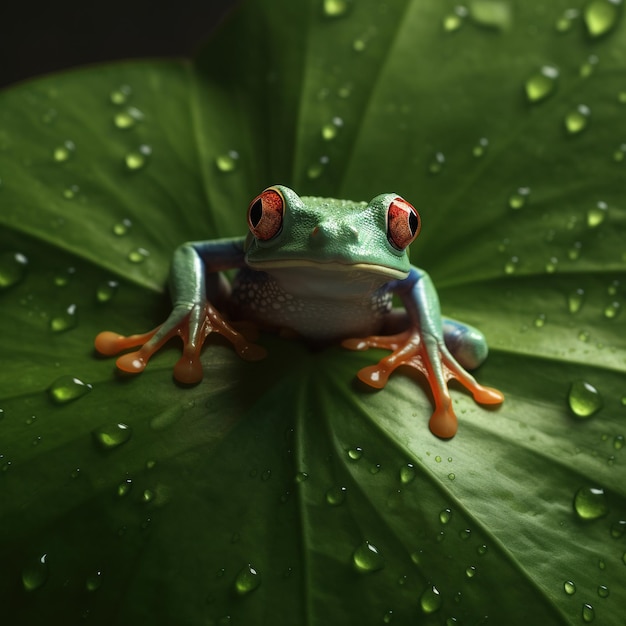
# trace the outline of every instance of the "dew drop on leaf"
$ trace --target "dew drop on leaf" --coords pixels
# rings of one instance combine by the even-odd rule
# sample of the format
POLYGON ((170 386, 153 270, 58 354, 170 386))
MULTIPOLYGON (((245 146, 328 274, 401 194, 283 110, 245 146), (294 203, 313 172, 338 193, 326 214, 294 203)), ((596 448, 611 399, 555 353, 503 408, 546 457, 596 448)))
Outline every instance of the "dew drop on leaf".
POLYGON ((357 461, 361 459, 363 454, 363 452, 362 448, 357 446, 357 447, 352 448, 347 451, 348 457, 353 461, 357 461))
MULTIPOLYGON (((624 447, 625 443, 625 439, 624 435, 616 435, 614 438, 613 442, 613 446, 615 450, 620 450, 624 447)), ((619 522, 624 524, 624 528, 626 531, 626 521, 622 522, 619 522)))
POLYGON ((576 380, 571 384, 568 395, 568 403, 572 413, 579 418, 587 418, 593 415, 601 409, 603 405, 602 397, 598 389, 586 381, 580 380, 576 380))
POLYGON ((135 107, 129 107, 123 111, 117 112, 113 119, 115 127, 121 130, 127 130, 135 127, 137 123, 143 121, 144 117, 144 113, 135 107))
POLYGON ((141 502, 145 504, 147 504, 153 501, 156 495, 154 491, 150 489, 146 489, 142 492, 141 497, 141 502))
POLYGON ((505 274, 510 275, 515 273, 519 264, 519 259, 517 256, 513 256, 506 262, 504 266, 504 270, 505 274))
POLYGON ((556 67, 549 65, 544 65, 536 72, 531 75, 525 83, 524 87, 527 100, 532 103, 536 103, 546 99, 555 91, 558 81, 559 71, 556 67))
POLYGON ((143 263, 149 255, 149 251, 144 248, 139 247, 130 251, 127 258, 131 263, 138 264, 143 263))
POLYGON ((568 298, 568 309, 570 313, 574 314, 579 312, 584 302, 585 291, 581 288, 579 288, 569 293, 568 298))
POLYGON ((85 589, 90 592, 95 592, 101 587, 102 583, 102 571, 96 571, 89 575, 88 575, 85 581, 85 589))
POLYGON ((49 572, 47 561, 47 554, 44 554, 31 562, 27 564, 22 570, 22 583, 25 591, 30 592, 35 590, 44 585, 47 580, 49 572))
POLYGON ((76 148, 74 142, 67 140, 62 144, 56 147, 53 151, 53 160, 58 163, 66 162, 70 159, 75 152, 76 148))
POLYGON ((103 450, 112 450, 129 441, 132 435, 132 429, 127 425, 123 423, 115 423, 100 427, 92 432, 96 444, 103 450))
POLYGON ((508 30, 512 23, 512 9, 510 3, 505 0, 472 0, 469 4, 469 8, 471 19, 477 24, 487 28, 499 30, 508 30))
POLYGON ((326 491, 325 498, 328 505, 334 506, 338 506, 344 503, 346 498, 347 491, 346 487, 331 487, 326 491))
POLYGON ((519 187, 509 198, 508 203, 509 207, 515 210, 518 210, 524 207, 527 203, 529 198, 530 192, 530 188, 526 187, 519 187))
POLYGON ((450 481, 454 481, 456 477, 455 473, 450 473, 448 474, 448 478, 450 481))
POLYGON ((411 483, 415 479, 416 475, 416 471, 414 465, 410 463, 405 464, 400 470, 400 479, 401 483, 405 485, 411 483))
POLYGON ((564 33, 570 31, 574 23, 579 17, 580 13, 577 9, 566 9, 563 13, 555 22, 555 29, 560 33, 564 33))
POLYGON ((605 318, 609 319, 613 319, 618 316, 621 308, 621 304, 617 301, 613 301, 607 305, 604 309, 604 314, 605 318))
POLYGON ((581 614, 583 622, 588 623, 592 623, 595 619, 595 611, 592 605, 588 603, 584 603, 582 607, 582 612, 581 614))
POLYGON ((587 520, 595 520, 607 515, 609 511, 605 493, 603 489, 596 487, 582 487, 575 493, 573 504, 574 510, 580 519, 587 520))
POLYGON ((48 389, 48 395, 55 404, 65 404, 84 396, 92 390, 92 385, 84 382, 77 378, 70 375, 66 375, 58 378, 52 383, 48 389))
POLYGON ((50 329, 54 332, 64 332, 77 326, 77 308, 75 304, 70 304, 63 313, 54 317, 50 320, 50 329))
POLYGON ((439 519, 440 523, 445 525, 449 523, 452 517, 452 513, 451 509, 447 508, 446 508, 439 513, 439 519))
POLYGON ((603 223, 608 213, 608 206, 606 202, 602 201, 598 201, 595 206, 587 211, 587 223, 588 227, 593 228, 598 226, 603 223))
POLYGON ((436 152, 428 167, 428 171, 433 175, 437 175, 440 174, 444 167, 445 163, 445 155, 440 152, 436 152))
POLYGON ((96 298, 97 302, 102 303, 108 302, 113 298, 117 291, 119 286, 119 282, 112 280, 108 280, 99 284, 96 289, 96 298))
POLYGON ((78 194, 80 190, 79 186, 77 185, 71 185, 63 190, 62 194, 63 198, 67 200, 71 200, 75 199, 78 194))
POLYGON ((588 32, 591 37, 600 37, 612 29, 618 21, 621 0, 590 0, 585 7, 584 12, 584 19, 588 32))
POLYGON ((472 155, 477 158, 483 157, 487 150, 489 143, 488 139, 482 136, 475 145, 472 150, 472 155))
POLYGON ((598 596, 602 598, 606 598, 610 595, 610 591, 606 585, 600 585, 597 590, 598 596))
POLYGON ((442 606, 443 600, 439 591, 435 585, 429 585, 422 593, 420 596, 420 607, 425 614, 432 614, 439 610, 442 606))
POLYGON ((323 8, 323 16, 330 18, 338 18, 346 15, 352 7, 353 0, 323 0, 322 6, 323 8))
POLYGON ((454 8, 452 12, 445 15, 442 21, 442 25, 445 32, 453 32, 458 30, 463 24, 465 19, 469 13, 466 7, 458 5, 454 8))
POLYGON ((109 94, 109 98, 112 103, 119 106, 125 104, 129 99, 132 94, 132 90, 130 86, 126 85, 122 85, 115 89, 109 94))
POLYGON ((477 570, 475 566, 470 566, 466 568, 465 573, 466 577, 470 579, 474 577, 476 575, 477 571, 477 570))
POLYGON ((542 328, 545 326, 546 320, 547 319, 545 314, 541 313, 537 315, 533 321, 533 325, 537 328, 542 328))
POLYGON ((566 130, 570 135, 575 135, 581 133, 588 125, 591 114, 590 108, 584 104, 580 104, 573 110, 568 113, 565 117, 564 122, 566 130))
POLYGON ((0 255, 0 291, 8 288, 20 282, 25 276, 28 263, 28 259, 23 254, 16 252, 5 252, 0 255))
POLYGON ((355 549, 352 556, 352 562, 356 571, 360 573, 369 573, 377 571, 384 567, 384 559, 376 547, 367 541, 365 541, 355 549))
POLYGON ((343 120, 339 117, 334 117, 331 122, 324 125, 321 130, 321 135, 324 140, 329 141, 335 139, 343 125, 343 120))
POLYGON ((116 491, 116 495, 119 497, 124 497, 129 494, 132 488, 132 479, 128 478, 118 484, 116 491))
POLYGON ((114 234, 119 237, 126 235, 132 226, 132 221, 126 218, 119 222, 115 223, 112 229, 114 234))
POLYGON ((239 571, 234 582, 235 591, 240 595, 246 595, 257 589, 261 583, 261 574, 250 564, 248 564, 239 571))
POLYGON ((217 168, 220 172, 228 173, 236 170, 239 162, 239 154, 236 150, 231 150, 226 153, 219 155, 215 158, 215 164, 217 168))
POLYGON ((138 171, 144 168, 147 164, 152 152, 152 148, 146 144, 142 144, 137 148, 127 153, 123 160, 128 171, 138 171))
POLYGON ((575 594, 576 590, 576 586, 574 582, 570 580, 568 580, 564 582, 563 586, 564 590, 567 595, 571 595, 575 594))

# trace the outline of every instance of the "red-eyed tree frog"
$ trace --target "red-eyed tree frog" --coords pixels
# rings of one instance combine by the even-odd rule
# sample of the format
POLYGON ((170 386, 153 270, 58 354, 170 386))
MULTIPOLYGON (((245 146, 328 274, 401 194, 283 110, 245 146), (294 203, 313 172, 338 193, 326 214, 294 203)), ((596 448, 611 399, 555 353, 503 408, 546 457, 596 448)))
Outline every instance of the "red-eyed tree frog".
POLYGON ((359 351, 372 347, 390 349, 391 354, 357 373, 359 379, 371 387, 383 388, 394 369, 405 365, 426 375, 434 401, 434 410, 429 423, 431 431, 440 438, 454 437, 458 425, 446 383, 454 378, 469 390, 478 404, 501 404, 504 396, 497 390, 479 385, 465 369, 477 368, 486 358, 488 349, 483 334, 469 326, 441 316, 437 293, 427 273, 409 263, 408 248, 420 231, 421 223, 417 209, 393 192, 379 195, 368 203, 315 197, 300 197, 291 189, 278 185, 267 188, 250 203, 247 216, 249 229, 247 237, 185 243, 175 250, 170 277, 170 291, 174 309, 164 323, 148 333, 126 337, 106 330, 95 338, 95 348, 102 354, 111 355, 140 346, 138 350, 120 356, 116 363, 120 370, 130 373, 141 373, 151 356, 172 337, 179 336, 183 342, 182 356, 173 369, 175 379, 188 385, 201 381, 203 374, 199 356, 205 339, 215 331, 228 339, 242 358, 253 361, 265 357, 265 349, 242 336, 215 308, 213 302, 223 302, 230 317, 257 322, 262 328, 289 331, 314 342, 342 341, 344 347, 359 351), (231 290, 221 271, 239 269, 231 290), (403 302, 404 310, 391 308, 394 293, 403 302))

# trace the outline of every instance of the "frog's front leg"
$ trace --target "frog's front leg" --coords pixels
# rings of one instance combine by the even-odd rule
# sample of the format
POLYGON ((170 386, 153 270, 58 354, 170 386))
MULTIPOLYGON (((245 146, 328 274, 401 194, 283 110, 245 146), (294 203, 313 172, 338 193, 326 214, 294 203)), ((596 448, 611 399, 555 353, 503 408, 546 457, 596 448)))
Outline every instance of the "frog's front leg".
POLYGON ((432 432, 443 439, 453 437, 457 430, 457 422, 447 384, 449 380, 456 379, 468 390, 479 404, 501 404, 504 396, 497 390, 480 385, 451 354, 444 338, 444 326, 447 335, 448 343, 452 344, 464 365, 468 367, 477 367, 486 355, 486 344, 461 336, 473 330, 450 320, 442 321, 436 291, 428 275, 413 266, 408 277, 392 284, 390 288, 400 296, 405 306, 409 321, 409 327, 401 333, 389 336, 381 336, 347 340, 343 342, 344 347, 360 350, 374 347, 392 350, 392 354, 382 359, 378 364, 364 368, 358 372, 359 380, 377 389, 384 387, 391 373, 401 365, 406 365, 424 374, 429 383, 435 406, 429 425, 432 432))
POLYGON ((227 338, 241 357, 247 360, 257 360, 265 356, 265 349, 248 341, 228 324, 211 303, 219 294, 222 278, 218 272, 243 266, 243 239, 232 239, 203 242, 195 242, 184 244, 175 250, 170 277, 170 290, 174 308, 166 321, 148 333, 126 336, 108 331, 101 332, 95 339, 96 350, 104 355, 111 356, 131 348, 140 346, 138 350, 120 356, 116 362, 117 368, 128 373, 138 373, 144 370, 151 356, 172 337, 179 336, 183 342, 183 354, 174 367, 174 378, 180 382, 189 384, 199 382, 203 376, 200 354, 204 341, 211 333, 216 332, 227 338))

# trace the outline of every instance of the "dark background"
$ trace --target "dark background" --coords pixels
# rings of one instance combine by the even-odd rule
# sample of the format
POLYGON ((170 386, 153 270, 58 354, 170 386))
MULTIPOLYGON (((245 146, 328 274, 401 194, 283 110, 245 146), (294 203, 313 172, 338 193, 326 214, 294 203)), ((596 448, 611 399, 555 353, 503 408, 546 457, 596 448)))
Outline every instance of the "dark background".
POLYGON ((21 0, 3 0, 0 12, 0 88, 47 73, 84 65, 128 58, 183 56, 189 57, 239 2, 235 0, 178 0, 171 2, 140 0, 110 0, 100 3, 87 0, 51 0, 31 2, 21 0))

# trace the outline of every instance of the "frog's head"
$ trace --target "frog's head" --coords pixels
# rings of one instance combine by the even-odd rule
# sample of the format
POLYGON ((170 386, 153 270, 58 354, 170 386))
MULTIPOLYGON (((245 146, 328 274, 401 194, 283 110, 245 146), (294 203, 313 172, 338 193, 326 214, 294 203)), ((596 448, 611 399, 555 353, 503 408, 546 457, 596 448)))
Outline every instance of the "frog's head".
POLYGON ((313 197, 300 197, 292 190, 283 186, 273 186, 266 189, 251 202, 248 211, 249 234, 246 245, 246 262, 251 268, 272 273, 276 269, 300 267, 314 267, 320 270, 363 272, 380 275, 383 281, 406 278, 410 268, 408 246, 418 235, 421 223, 418 211, 395 193, 388 193, 377 196, 368 203, 313 197))

